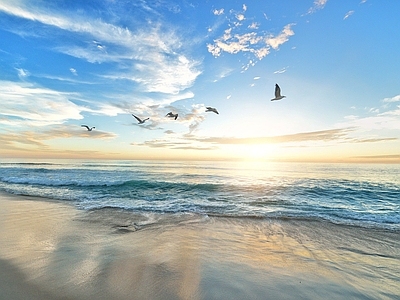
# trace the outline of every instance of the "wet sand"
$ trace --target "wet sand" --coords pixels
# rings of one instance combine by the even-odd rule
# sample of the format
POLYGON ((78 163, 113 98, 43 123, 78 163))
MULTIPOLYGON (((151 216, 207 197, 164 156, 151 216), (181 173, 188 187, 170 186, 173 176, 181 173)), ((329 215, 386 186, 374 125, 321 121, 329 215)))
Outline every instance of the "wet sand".
POLYGON ((350 227, 321 222, 223 218, 183 215, 179 217, 166 215, 155 222, 134 213, 112 209, 105 209, 87 212, 59 202, 44 199, 0 193, 0 299, 395 299, 400 296, 400 232, 350 227))

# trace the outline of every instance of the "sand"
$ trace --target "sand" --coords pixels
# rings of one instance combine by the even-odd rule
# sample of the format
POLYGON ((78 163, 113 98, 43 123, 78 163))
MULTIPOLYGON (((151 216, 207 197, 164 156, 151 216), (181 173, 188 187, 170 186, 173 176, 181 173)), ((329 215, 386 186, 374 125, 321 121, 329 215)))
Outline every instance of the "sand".
POLYGON ((400 234, 396 232, 349 227, 320 222, 222 218, 198 216, 166 216, 154 223, 140 215, 113 209, 82 211, 64 203, 37 198, 11 195, 0 192, 0 299, 395 299, 400 296, 400 234))

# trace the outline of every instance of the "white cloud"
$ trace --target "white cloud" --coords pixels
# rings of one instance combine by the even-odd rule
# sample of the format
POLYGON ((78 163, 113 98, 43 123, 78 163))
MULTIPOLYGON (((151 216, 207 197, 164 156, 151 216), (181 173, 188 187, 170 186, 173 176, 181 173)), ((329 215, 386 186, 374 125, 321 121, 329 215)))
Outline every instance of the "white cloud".
POLYGON ((254 22, 247 27, 250 29, 258 29, 259 27, 259 23, 254 22))
POLYGON ((352 9, 351 11, 347 12, 344 17, 343 20, 344 20, 351 16, 354 12, 352 9))
POLYGON ((288 67, 285 67, 279 70, 275 71, 274 70, 274 74, 281 74, 285 72, 286 72, 288 67))
POLYGON ((18 73, 18 77, 21 79, 25 79, 24 78, 29 76, 30 75, 28 71, 21 68, 14 68, 16 69, 18 73))
POLYGON ((236 16, 237 20, 241 21, 245 20, 245 16, 243 14, 239 14, 237 15, 236 16))
MULTIPOLYGON (((207 44, 207 49, 213 56, 218 57, 224 52, 231 54, 244 53, 246 52, 251 53, 259 60, 260 60, 267 56, 270 52, 270 48, 277 50, 280 46, 289 40, 289 37, 294 35, 294 31, 292 29, 293 24, 289 24, 284 27, 281 33, 276 36, 269 34, 263 34, 253 31, 242 33, 236 33, 236 29, 238 25, 234 22, 235 26, 227 28, 221 37, 215 39, 213 43, 207 44)), ((250 62, 244 67, 246 70, 249 66, 254 65, 255 62, 250 62)), ((253 29, 253 26, 249 26, 248 29, 253 29)))
POLYGON ((222 15, 224 13, 224 9, 222 7, 221 9, 217 10, 219 9, 215 9, 213 12, 214 15, 222 15))
POLYGON ((78 75, 76 69, 72 68, 69 69, 72 74, 76 76, 78 75))
POLYGON ((398 95, 391 98, 385 98, 384 97, 383 102, 387 103, 398 102, 400 101, 400 95, 398 95))
POLYGON ((273 49, 277 49, 280 47, 279 46, 288 41, 289 37, 294 35, 294 31, 290 28, 295 24, 289 24, 287 25, 286 25, 280 34, 274 37, 273 36, 268 38, 267 37, 266 43, 272 47, 273 49))
POLYGON ((201 72, 197 68, 201 62, 190 59, 182 49, 183 41, 176 30, 162 28, 160 24, 154 23, 146 29, 142 28, 132 31, 128 28, 104 22, 100 19, 82 19, 78 17, 71 18, 57 13, 46 11, 37 7, 25 7, 21 5, 15 5, 10 2, 0 3, 0 10, 8 14, 54 27, 66 31, 91 35, 92 41, 86 47, 68 46, 59 47, 55 49, 61 52, 93 63, 112 62, 122 65, 121 77, 138 82, 146 92, 177 93, 191 86, 201 72), (104 41, 114 46, 114 50, 105 51, 104 41))
POLYGON ((318 10, 323 9, 328 1, 329 0, 315 0, 312 7, 308 10, 307 14, 311 14, 316 12, 318 10))
POLYGON ((30 84, 24 83, 15 83, 6 81, 2 81, 0 85, 0 100, 2 107, 0 114, 5 118, 0 123, 11 121, 22 125, 27 123, 33 126, 41 126, 53 124, 59 124, 64 122, 69 119, 80 119, 84 118, 81 114, 82 108, 72 102, 67 98, 73 94, 63 93, 44 88, 36 87, 30 84))

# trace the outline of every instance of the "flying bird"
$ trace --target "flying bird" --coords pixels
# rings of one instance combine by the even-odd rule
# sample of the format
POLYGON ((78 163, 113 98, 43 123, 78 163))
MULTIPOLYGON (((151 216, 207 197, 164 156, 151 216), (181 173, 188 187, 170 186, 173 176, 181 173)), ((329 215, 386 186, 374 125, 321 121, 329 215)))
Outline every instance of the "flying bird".
POLYGON ((217 114, 219 114, 219 113, 216 108, 210 107, 206 107, 206 112, 213 112, 217 114))
POLYGON ((172 118, 174 118, 176 120, 178 118, 178 114, 176 114, 178 113, 174 114, 171 112, 170 112, 165 116, 172 118))
POLYGON ((281 90, 278 84, 276 84, 275 87, 275 98, 271 99, 271 101, 278 100, 280 100, 286 97, 287 96, 282 96, 281 94, 281 90))
POLYGON ((91 131, 96 128, 94 127, 90 127, 86 125, 81 125, 81 127, 83 127, 87 128, 88 131, 91 131))
POLYGON ((132 114, 132 115, 138 122, 138 124, 142 124, 147 120, 149 120, 149 118, 143 119, 143 120, 136 116, 132 114))

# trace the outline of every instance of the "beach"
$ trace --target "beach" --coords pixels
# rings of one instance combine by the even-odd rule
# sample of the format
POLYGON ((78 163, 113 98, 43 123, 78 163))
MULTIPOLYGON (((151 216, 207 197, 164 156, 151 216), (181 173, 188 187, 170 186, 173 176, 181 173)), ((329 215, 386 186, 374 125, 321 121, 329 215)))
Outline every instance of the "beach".
POLYGON ((166 216, 160 222, 145 224, 142 215, 117 209, 79 210, 70 205, 44 198, 12 195, 0 192, 0 299, 324 299, 394 299, 400 295, 400 235, 398 231, 358 228, 318 221, 284 220, 269 220, 257 218, 236 218, 176 215, 166 216))

